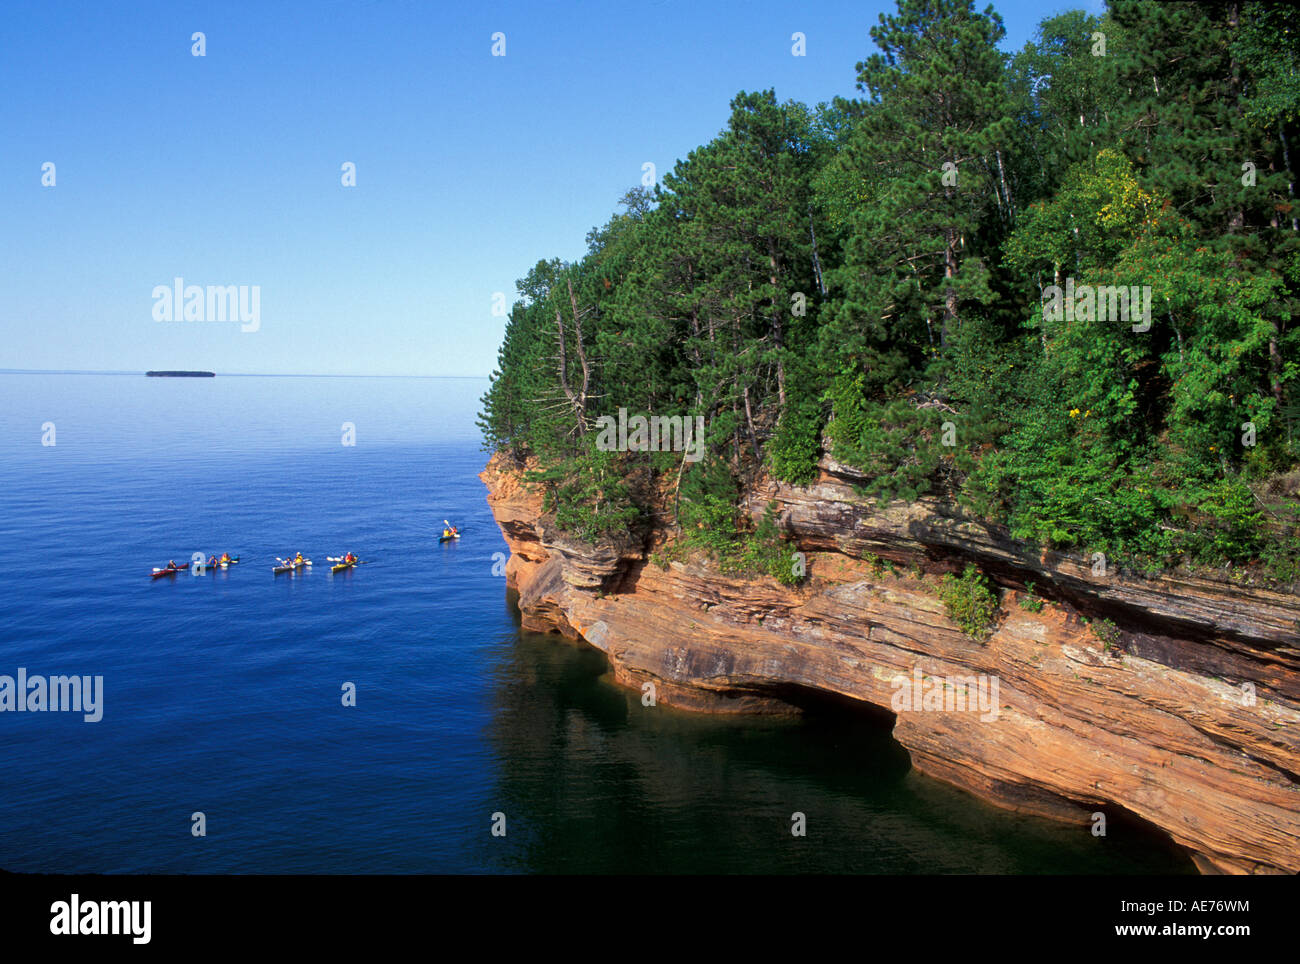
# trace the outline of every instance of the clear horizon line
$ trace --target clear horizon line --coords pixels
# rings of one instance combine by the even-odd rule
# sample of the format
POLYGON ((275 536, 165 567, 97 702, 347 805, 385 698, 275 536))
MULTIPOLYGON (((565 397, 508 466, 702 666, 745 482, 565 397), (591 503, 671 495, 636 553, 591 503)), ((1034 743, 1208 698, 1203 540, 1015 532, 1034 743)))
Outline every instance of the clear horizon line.
MULTIPOLYGON (((434 378, 457 379, 482 379, 491 377, 485 374, 458 375, 330 373, 284 373, 224 372, 216 371, 213 376, 236 377, 331 377, 352 378, 363 377, 386 378, 434 378)), ((0 374, 23 374, 100 375, 143 376, 147 375, 147 370, 105 370, 0 368, 0 374)), ((158 369, 158 370, 174 371, 177 369, 158 369)))

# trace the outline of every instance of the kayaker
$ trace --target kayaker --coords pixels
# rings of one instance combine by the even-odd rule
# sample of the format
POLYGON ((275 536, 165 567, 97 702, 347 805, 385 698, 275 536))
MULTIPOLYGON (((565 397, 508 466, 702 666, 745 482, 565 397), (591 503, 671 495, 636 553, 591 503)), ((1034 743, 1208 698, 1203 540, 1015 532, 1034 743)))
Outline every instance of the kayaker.
POLYGON ((175 564, 174 560, 169 560, 166 568, 170 570, 174 570, 180 568, 175 564))
POLYGON ((226 564, 230 562, 230 557, 228 552, 222 554, 220 561, 221 563, 226 564))
POLYGON ((218 566, 217 556, 213 555, 209 557, 207 564, 208 568, 214 568, 218 566))

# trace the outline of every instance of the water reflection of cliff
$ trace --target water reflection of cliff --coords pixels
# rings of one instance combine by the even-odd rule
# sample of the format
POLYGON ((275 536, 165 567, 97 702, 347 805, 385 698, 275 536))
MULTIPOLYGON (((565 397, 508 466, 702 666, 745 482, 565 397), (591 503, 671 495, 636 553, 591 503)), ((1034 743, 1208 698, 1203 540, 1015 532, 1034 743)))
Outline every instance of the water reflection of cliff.
POLYGON ((508 836, 485 845, 483 856, 493 868, 532 872, 656 873, 660 872, 1057 873, 1192 872, 1192 865, 1164 841, 1138 827, 1112 825, 1107 838, 1094 838, 1086 830, 1008 813, 911 771, 906 751, 889 737, 890 715, 868 715, 852 708, 817 704, 802 718, 722 717, 643 707, 638 693, 607 681, 605 656, 585 644, 523 632, 497 667, 491 742, 497 754, 497 789, 490 806, 506 814, 508 836), (792 836, 792 813, 806 816, 807 836, 792 836))

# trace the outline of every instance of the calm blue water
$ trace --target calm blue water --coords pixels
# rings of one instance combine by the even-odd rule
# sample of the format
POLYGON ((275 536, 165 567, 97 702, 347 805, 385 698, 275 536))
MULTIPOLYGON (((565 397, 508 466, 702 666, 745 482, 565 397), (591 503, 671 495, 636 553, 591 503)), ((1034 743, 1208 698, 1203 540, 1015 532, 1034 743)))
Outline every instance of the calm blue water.
POLYGON ((880 721, 828 708, 802 720, 718 719, 643 707, 606 679, 604 658, 590 647, 520 632, 492 554, 506 551, 476 476, 485 461, 473 420, 484 380, 0 375, 0 628, 0 673, 103 675, 104 720, 89 725, 76 713, 0 713, 0 869, 37 872, 282 873, 658 871, 1077 872, 1181 872, 1191 865, 1155 836, 1113 824, 1108 838, 1002 812, 914 773, 880 721), (242 559, 227 572, 150 580, 152 566, 223 550, 242 559), (305 576, 272 576, 272 557, 300 550, 318 564, 305 576), (373 563, 334 577, 324 558, 351 549, 373 563), (435 541, 445 517, 463 527, 462 542, 441 546, 435 541), (808 814, 808 837, 790 836, 793 811, 808 814), (341 706, 342 683, 356 683, 357 707, 341 706), (207 837, 189 833, 194 811, 206 814, 207 837), (488 833, 495 812, 506 814, 506 838, 488 833), (356 445, 341 445, 344 421, 355 424, 356 445), (45 422, 54 422, 55 446, 40 445, 45 422))

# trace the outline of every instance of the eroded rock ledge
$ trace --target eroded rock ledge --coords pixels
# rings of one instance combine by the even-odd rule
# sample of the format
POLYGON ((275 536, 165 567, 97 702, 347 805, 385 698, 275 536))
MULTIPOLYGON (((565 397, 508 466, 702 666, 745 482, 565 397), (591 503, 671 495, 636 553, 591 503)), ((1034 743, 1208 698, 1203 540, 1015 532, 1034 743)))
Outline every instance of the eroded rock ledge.
POLYGON ((1300 597, 1191 577, 1094 576, 1089 560, 1034 551, 932 499, 878 508, 855 493, 852 472, 826 459, 818 482, 804 488, 772 482, 753 494, 751 511, 777 501, 787 530, 807 557, 809 579, 798 588, 726 577, 697 561, 650 565, 645 545, 582 546, 554 531, 543 516, 540 494, 521 482, 519 469, 497 455, 482 473, 491 507, 511 550, 506 580, 518 592, 524 627, 583 639, 607 653, 616 679, 632 687, 653 681, 660 701, 709 712, 788 712, 791 695, 814 689, 890 709, 896 675, 989 676, 999 680, 999 713, 990 721, 971 711, 898 712, 894 732, 918 769, 1008 808, 1085 823, 1092 812, 1129 812, 1167 831, 1205 873, 1298 873, 1300 861, 1300 597), (938 577, 972 560, 1004 588, 999 627, 985 645, 970 641, 949 621, 934 591, 938 577), (1107 652, 1079 615, 1111 618, 1122 630, 1118 651, 1107 652), (1016 605, 1027 580, 1050 602, 1037 614, 1016 605), (861 558, 869 552, 899 564, 896 574, 874 573, 861 558))

